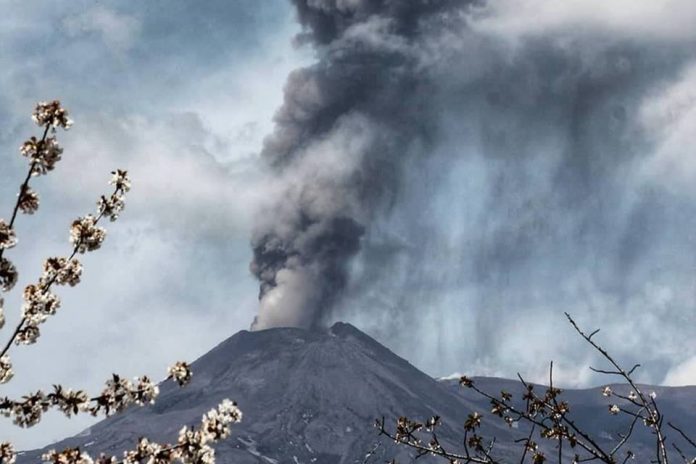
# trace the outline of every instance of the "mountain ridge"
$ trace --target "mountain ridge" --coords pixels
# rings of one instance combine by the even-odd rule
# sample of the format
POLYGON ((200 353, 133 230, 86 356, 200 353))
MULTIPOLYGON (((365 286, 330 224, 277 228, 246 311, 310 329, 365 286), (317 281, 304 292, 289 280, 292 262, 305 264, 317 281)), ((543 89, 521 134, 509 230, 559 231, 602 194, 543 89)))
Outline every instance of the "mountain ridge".
MULTIPOLYGON (((174 442, 181 426, 198 424, 202 414, 224 398, 236 400, 244 413, 244 421, 233 428, 231 437, 216 447, 218 463, 265 464, 377 464, 393 458, 409 463, 412 451, 380 437, 372 425, 377 418, 384 417, 389 425, 402 414, 421 421, 435 415, 443 417, 439 435, 444 444, 460 450, 463 424, 470 412, 477 411, 488 415, 490 407, 487 401, 460 387, 456 380, 435 380, 349 323, 337 323, 327 329, 278 328, 252 332, 241 331, 223 341, 192 363, 193 377, 189 385, 181 390, 171 381, 160 383, 160 395, 155 405, 131 409, 101 421, 82 433, 39 450, 27 451, 18 458, 19 464, 38 460, 39 454, 50 448, 81 447, 93 455, 104 452, 118 455, 135 444, 141 435, 162 442, 174 442)), ((608 415, 605 402, 598 389, 567 391, 578 405, 579 421, 605 433, 607 445, 611 443, 620 424, 608 415)), ((484 422, 483 435, 499 437, 498 456, 519 459, 520 446, 513 443, 526 428, 511 429, 500 420, 490 417, 484 422)), ((494 394, 503 388, 512 390, 516 382, 505 379, 474 378, 494 394)), ((696 389, 686 389, 680 396, 696 399, 696 389)), ((423 457, 419 462, 438 462, 423 457)))

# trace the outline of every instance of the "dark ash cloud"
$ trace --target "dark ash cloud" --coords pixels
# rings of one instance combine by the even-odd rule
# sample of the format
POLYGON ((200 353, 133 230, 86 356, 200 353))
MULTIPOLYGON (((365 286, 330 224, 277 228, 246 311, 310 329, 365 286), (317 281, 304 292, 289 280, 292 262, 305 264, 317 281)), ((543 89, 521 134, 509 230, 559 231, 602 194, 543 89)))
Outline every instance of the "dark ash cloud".
MULTIPOLYGON (((669 135, 688 122, 682 114, 696 102, 682 82, 696 60, 693 36, 681 32, 670 35, 650 8, 636 12, 635 25, 616 18, 614 5, 590 16, 580 1, 558 7, 528 0, 515 17, 515 2, 409 1, 294 1, 304 32, 298 40, 312 43, 318 62, 290 76, 275 132, 267 139, 263 154, 281 186, 270 198, 255 230, 253 271, 261 281, 261 308, 255 326, 293 325, 315 326, 332 319, 353 319, 400 351, 414 336, 430 346, 450 346, 449 356, 429 348, 408 357, 436 374, 455 369, 463 360, 483 366, 495 362, 501 372, 532 360, 505 356, 524 342, 519 324, 534 326, 539 345, 563 328, 562 311, 573 311, 582 321, 620 331, 624 338, 618 350, 632 360, 639 339, 659 344, 659 335, 652 330, 657 320, 665 330, 676 331, 695 306, 693 280, 687 279, 696 257, 689 229, 696 218, 692 190, 649 168, 675 150, 669 135), (529 14, 529 4, 537 5, 539 11, 529 14)), ((649 355, 659 361, 648 376, 659 383, 679 349, 665 346, 649 355)), ((577 359, 565 337, 553 346, 562 358, 577 359)))

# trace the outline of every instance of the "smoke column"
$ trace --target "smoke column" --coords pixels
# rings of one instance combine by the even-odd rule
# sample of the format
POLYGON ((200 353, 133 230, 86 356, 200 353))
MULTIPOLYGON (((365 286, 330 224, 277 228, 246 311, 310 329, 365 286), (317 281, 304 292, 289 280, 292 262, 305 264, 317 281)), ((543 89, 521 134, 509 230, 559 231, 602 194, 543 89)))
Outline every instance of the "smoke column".
POLYGON ((265 142, 262 157, 287 181, 275 203, 264 211, 253 240, 254 258, 250 268, 261 282, 259 315, 253 327, 290 326, 312 327, 319 324, 342 294, 347 282, 348 262, 360 249, 360 242, 375 213, 387 207, 399 188, 403 160, 415 153, 423 153, 434 134, 429 124, 427 100, 431 83, 418 73, 418 57, 413 55, 409 42, 420 39, 419 24, 423 19, 440 13, 456 2, 442 0, 405 2, 381 1, 298 1, 294 2, 306 32, 299 40, 311 42, 320 54, 319 63, 296 71, 287 80, 284 103, 276 116, 276 130, 265 142))
MULTIPOLYGON (((284 103, 277 113, 276 127, 265 143, 262 156, 275 175, 265 208, 260 212, 253 238, 254 257, 251 269, 261 282, 260 309, 254 327, 292 326, 312 327, 337 318, 353 321, 431 372, 445 374, 461 368, 461 361, 498 366, 497 374, 514 375, 518 366, 537 361, 512 357, 535 352, 529 344, 538 343, 539 355, 548 356, 546 344, 565 329, 564 309, 588 324, 622 335, 614 349, 630 358, 645 343, 663 348, 650 353, 659 361, 652 380, 661 381, 665 367, 693 355, 662 341, 664 333, 678 334, 694 321, 696 244, 692 232, 696 226, 696 167, 691 147, 696 146, 696 3, 674 0, 670 9, 654 6, 660 3, 519 0, 297 0, 293 2, 305 32, 297 39, 315 49, 317 63, 294 72, 287 81, 284 103), (410 353, 414 337, 430 348, 410 353)), ((578 361, 561 340, 554 354, 578 361)))

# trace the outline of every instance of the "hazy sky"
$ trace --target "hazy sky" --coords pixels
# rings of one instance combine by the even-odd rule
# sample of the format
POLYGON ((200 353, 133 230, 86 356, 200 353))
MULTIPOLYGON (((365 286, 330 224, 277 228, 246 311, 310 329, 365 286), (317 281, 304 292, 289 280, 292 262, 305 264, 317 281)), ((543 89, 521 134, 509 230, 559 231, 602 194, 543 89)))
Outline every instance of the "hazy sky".
MULTIPOLYGON (((15 395, 59 383, 96 392, 113 371, 130 377, 147 373, 156 379, 164 378, 167 366, 177 359, 193 360, 230 335, 249 326, 256 310, 257 285, 248 270, 252 207, 266 182, 256 160, 261 139, 271 128, 271 117, 282 100, 282 86, 288 72, 306 59, 306 52, 292 48, 291 39, 298 30, 289 5, 278 1, 164 1, 142 2, 51 1, 38 3, 19 1, 3 1, 0 23, 0 138, 3 156, 0 183, 2 217, 7 217, 27 164, 17 150, 22 141, 38 131, 29 117, 36 100, 60 98, 76 122, 70 131, 58 135, 66 151, 55 172, 32 183, 43 199, 38 215, 18 218, 19 245, 7 253, 20 269, 20 286, 5 300, 9 328, 18 319, 21 287, 39 276, 43 257, 68 253, 68 229, 73 218, 93 210, 114 168, 128 169, 134 183, 121 221, 106 225, 109 235, 103 249, 83 258, 84 277, 80 287, 60 289, 63 305, 59 314, 44 326, 40 344, 12 349, 16 373, 14 381, 3 387, 3 394, 15 395)), ((0 435, 14 439, 19 447, 40 445, 84 428, 89 421, 51 417, 31 430, 20 430, 5 421, 0 424, 0 435)))
MULTIPOLYGON (((324 319, 351 321, 433 376, 461 372, 543 379, 548 360, 555 359, 560 381, 570 386, 598 383, 584 367, 595 360, 566 324, 562 313, 569 310, 584 326, 602 328, 606 344, 623 362, 643 361, 642 381, 672 384, 696 383, 696 344, 692 343, 696 308, 696 162, 696 5, 689 1, 492 0, 475 8, 449 8, 446 17, 429 15, 421 33, 412 37, 390 30, 391 12, 378 10, 324 30, 318 21, 364 11, 368 0, 316 1, 328 17, 305 18, 305 25, 314 28, 314 44, 292 40, 300 30, 292 4, 279 0, 117 2, 65 1, 34 2, 6 0, 0 26, 0 142, 4 158, 0 174, 0 216, 7 218, 26 164, 16 148, 37 131, 29 117, 36 100, 61 98, 76 123, 68 133, 58 135, 66 150, 55 172, 32 183, 43 199, 38 215, 18 218, 19 245, 7 254, 20 268, 20 286, 5 300, 9 327, 18 320, 20 288, 38 277, 43 257, 68 253, 68 227, 73 218, 92 210, 114 168, 128 169, 134 182, 121 220, 111 225, 104 249, 85 257, 82 285, 60 290, 64 307, 44 325, 38 345, 12 348, 16 377, 1 393, 14 396, 55 383, 96 392, 112 372, 163 378, 167 365, 178 359, 193 360, 236 331, 248 328, 257 312, 258 284, 249 271, 252 236, 268 224, 268 201, 281 213, 297 207, 287 192, 336 196, 341 208, 352 208, 344 183, 363 170, 367 145, 404 150, 398 161, 397 179, 373 176, 379 207, 349 209, 364 227, 359 250, 347 258, 345 290, 324 319), (319 63, 294 77, 284 109, 300 106, 291 116, 302 122, 329 97, 345 105, 340 121, 303 148, 295 164, 280 173, 268 169, 260 154, 291 70, 319 63), (350 79, 369 90, 335 95, 337 56, 352 58, 350 79), (393 68, 360 59, 408 57, 389 94, 393 68), (327 69, 327 85, 297 87, 299 77, 327 69), (403 139, 407 127, 415 127, 427 140, 403 139), (404 115, 396 104, 401 96, 418 112, 404 115), (336 35, 328 40, 318 32, 330 30, 336 35), (415 83, 414 91, 393 91, 415 83)), ((91 420, 51 417, 27 432, 0 421, 0 434, 22 447, 38 446, 83 429, 91 420)))

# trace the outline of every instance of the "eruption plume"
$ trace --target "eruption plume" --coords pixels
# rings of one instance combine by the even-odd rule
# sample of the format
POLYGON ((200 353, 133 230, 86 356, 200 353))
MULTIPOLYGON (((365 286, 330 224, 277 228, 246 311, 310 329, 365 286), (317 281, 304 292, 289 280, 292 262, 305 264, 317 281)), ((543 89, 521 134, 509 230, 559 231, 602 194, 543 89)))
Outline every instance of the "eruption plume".
MULTIPOLYGON (((678 0, 681 10, 632 7, 631 21, 624 20, 623 2, 475 0, 293 0, 303 32, 297 40, 313 47, 318 61, 290 75, 274 131, 267 139, 261 154, 276 176, 266 206, 260 213, 252 240, 254 253, 251 269, 261 282, 260 309, 254 327, 321 325, 340 313, 397 349, 410 350, 413 339, 438 341, 443 350, 425 350, 416 364, 452 371, 465 359, 500 360, 530 341, 527 333, 518 333, 522 322, 537 329, 539 341, 558 330, 563 310, 593 318, 591 324, 611 327, 653 307, 664 308, 660 321, 678 331, 679 314, 693 307, 693 289, 687 278, 696 256, 689 231, 696 215, 693 168, 679 149, 693 142, 696 75, 696 35, 686 19, 696 17, 696 8, 678 0), (506 333, 504 341, 490 334, 506 333)), ((654 331, 635 328, 646 338, 654 331)))
POLYGON ((259 315, 253 325, 257 328, 284 325, 310 327, 319 324, 342 293, 347 284, 347 263, 360 249, 361 238, 376 212, 387 206, 399 187, 403 159, 423 151, 434 130, 429 125, 427 101, 429 80, 418 73, 419 59, 412 52, 409 42, 418 39, 420 32, 419 22, 443 11, 456 2, 442 0, 405 2, 381 1, 297 1, 295 5, 306 32, 298 39, 311 42, 320 54, 318 64, 293 72, 285 87, 285 102, 277 114, 275 131, 265 142, 262 157, 287 181, 276 202, 265 210, 253 239, 254 258, 250 268, 261 282, 259 315))

